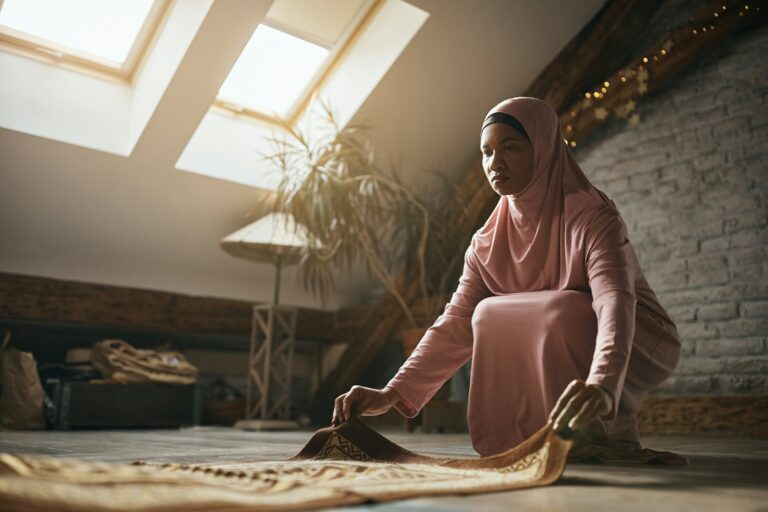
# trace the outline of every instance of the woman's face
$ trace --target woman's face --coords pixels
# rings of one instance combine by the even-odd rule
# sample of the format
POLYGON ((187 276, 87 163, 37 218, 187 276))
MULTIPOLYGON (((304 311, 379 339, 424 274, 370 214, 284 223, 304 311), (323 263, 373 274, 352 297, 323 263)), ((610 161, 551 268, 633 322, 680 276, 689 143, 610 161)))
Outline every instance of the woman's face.
POLYGON ((497 122, 487 126, 481 133, 481 150, 483 157, 483 168, 492 187, 499 195, 506 195, 519 192, 529 183, 533 170, 533 147, 526 137, 511 126, 501 122, 497 122))

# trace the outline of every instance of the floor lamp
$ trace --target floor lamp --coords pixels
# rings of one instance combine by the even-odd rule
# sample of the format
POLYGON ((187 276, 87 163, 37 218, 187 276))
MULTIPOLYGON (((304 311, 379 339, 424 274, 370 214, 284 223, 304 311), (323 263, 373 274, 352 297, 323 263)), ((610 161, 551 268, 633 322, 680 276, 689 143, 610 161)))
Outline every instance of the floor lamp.
POLYGON ((292 215, 279 213, 272 213, 221 239, 220 246, 231 255, 253 261, 272 263, 276 268, 274 295, 272 304, 254 304, 252 312, 250 350, 248 363, 245 418, 235 423, 235 428, 250 430, 276 430, 297 428, 297 423, 290 418, 291 390, 291 381, 297 309, 293 307, 279 306, 280 277, 283 266, 299 263, 300 248, 307 243, 306 230, 297 227, 292 215))

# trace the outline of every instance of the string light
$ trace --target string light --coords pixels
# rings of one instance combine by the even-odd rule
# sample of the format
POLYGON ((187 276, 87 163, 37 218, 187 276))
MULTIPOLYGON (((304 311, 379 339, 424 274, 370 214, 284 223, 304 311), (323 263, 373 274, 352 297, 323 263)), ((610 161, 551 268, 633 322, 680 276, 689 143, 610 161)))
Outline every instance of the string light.
MULTIPOLYGON (((613 115, 626 119, 633 127, 639 123, 640 117, 635 110, 639 97, 644 95, 648 90, 649 71, 648 64, 659 63, 669 56, 675 43, 669 27, 667 27, 667 37, 658 49, 651 54, 642 56, 636 63, 630 65, 616 73, 617 77, 615 81, 621 85, 620 89, 626 87, 634 88, 634 94, 624 95, 630 98, 622 104, 613 108, 613 115)), ((578 136, 576 128, 578 124, 578 117, 586 113, 591 113, 592 117, 601 122, 605 121, 609 116, 609 109, 604 107, 605 103, 601 102, 593 103, 593 100, 604 100, 609 92, 612 80, 608 79, 603 82, 601 86, 591 91, 585 92, 582 99, 578 100, 569 113, 573 122, 566 125, 566 130, 569 136, 563 139, 566 146, 576 147, 578 136)), ((691 16, 689 20, 692 37, 700 37, 715 30, 717 23, 727 15, 727 6, 723 4, 720 10, 715 10, 711 15, 711 19, 695 21, 691 16)), ((750 4, 746 3, 738 13, 741 18, 750 11, 750 4)), ((758 5, 753 11, 761 11, 758 5)))

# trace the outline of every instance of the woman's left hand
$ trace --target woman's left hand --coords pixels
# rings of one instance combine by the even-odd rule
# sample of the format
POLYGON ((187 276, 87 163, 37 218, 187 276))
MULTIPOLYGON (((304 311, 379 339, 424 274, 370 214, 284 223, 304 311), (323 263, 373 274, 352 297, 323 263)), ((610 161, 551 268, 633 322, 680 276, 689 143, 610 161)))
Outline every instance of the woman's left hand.
POLYGON ((550 421, 554 420, 554 430, 560 434, 570 429, 580 429, 588 425, 597 418, 612 411, 612 398, 607 391, 594 384, 586 384, 583 380, 576 379, 569 384, 557 402, 549 418, 550 421))

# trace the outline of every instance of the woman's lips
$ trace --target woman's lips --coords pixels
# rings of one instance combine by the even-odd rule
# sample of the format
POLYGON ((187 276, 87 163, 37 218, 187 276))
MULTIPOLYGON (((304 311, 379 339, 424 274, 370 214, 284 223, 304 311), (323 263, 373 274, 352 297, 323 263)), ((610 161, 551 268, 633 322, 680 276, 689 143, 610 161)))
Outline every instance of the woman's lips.
POLYGON ((508 180, 508 177, 504 176, 495 176, 497 177, 493 177, 492 180, 495 183, 500 183, 505 181, 508 180))

